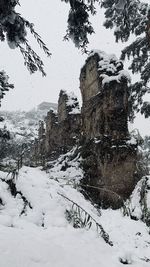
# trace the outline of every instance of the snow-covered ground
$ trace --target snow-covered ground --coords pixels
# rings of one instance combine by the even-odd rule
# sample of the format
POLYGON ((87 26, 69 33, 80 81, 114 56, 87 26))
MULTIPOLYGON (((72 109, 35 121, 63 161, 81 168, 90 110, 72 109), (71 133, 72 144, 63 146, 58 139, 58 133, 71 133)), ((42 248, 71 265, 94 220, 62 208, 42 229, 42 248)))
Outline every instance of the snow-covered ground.
POLYGON ((86 200, 78 190, 78 182, 83 174, 79 167, 80 159, 72 160, 70 164, 67 168, 63 168, 68 162, 64 164, 68 157, 60 157, 59 161, 55 162, 54 166, 47 173, 39 168, 24 167, 20 170, 19 175, 14 182, 17 188, 18 194, 13 196, 10 191, 8 185, 10 177, 6 173, 0 172, 0 197, 3 203, 0 207, 0 266, 3 267, 72 267, 119 267, 123 266, 123 262, 135 267, 150 267, 150 237, 148 228, 142 221, 135 221, 126 216, 124 217, 121 210, 112 211, 111 209, 98 211, 90 202, 86 200), (102 225, 104 229, 109 235, 110 239, 113 242, 113 246, 108 245, 97 232, 93 222, 91 229, 83 228, 76 229, 66 220, 65 211, 71 209, 72 203, 60 195, 65 196, 72 200, 80 206, 92 216, 96 221, 102 225))

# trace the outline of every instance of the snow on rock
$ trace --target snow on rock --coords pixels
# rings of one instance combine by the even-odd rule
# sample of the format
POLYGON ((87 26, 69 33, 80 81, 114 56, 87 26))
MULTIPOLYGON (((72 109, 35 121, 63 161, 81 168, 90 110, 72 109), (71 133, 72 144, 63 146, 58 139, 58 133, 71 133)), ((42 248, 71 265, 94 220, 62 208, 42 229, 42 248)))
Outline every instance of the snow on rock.
POLYGON ((102 83, 103 87, 106 83, 112 82, 110 81, 115 81, 119 82, 123 79, 124 79, 129 82, 131 81, 131 78, 128 72, 124 70, 123 69, 123 65, 122 61, 117 59, 117 57, 113 54, 111 54, 109 55, 104 52, 100 50, 92 50, 87 60, 96 54, 99 56, 98 70, 100 71, 100 76, 102 79, 102 83))
POLYGON ((132 135, 130 141, 129 139, 126 143, 130 145, 137 145, 137 138, 136 137, 132 135))
POLYGON ((69 114, 79 114, 81 113, 78 100, 77 99, 77 98, 73 92, 69 92, 71 93, 67 93, 67 95, 68 99, 66 105, 67 103, 67 106, 71 107, 71 112, 70 110, 69 114))
POLYGON ((0 171, 0 198, 2 202, 0 206, 0 232, 1 240, 0 245, 1 267, 33 267, 37 266, 42 267, 100 267, 121 267, 124 261, 132 266, 137 267, 148 267, 150 256, 149 244, 150 238, 148 228, 143 222, 131 220, 130 217, 123 216, 121 210, 98 210, 79 192, 79 181, 83 175, 80 165, 80 158, 78 155, 75 160, 70 158, 73 151, 60 157, 58 161, 50 162, 51 168, 47 172, 43 171, 39 168, 24 167, 20 170, 18 178, 14 181, 17 193, 14 196, 10 193, 7 175, 0 171), (66 219, 65 214, 66 209, 71 209, 72 205, 67 199, 63 198, 60 194, 65 196, 72 200, 88 212, 96 221, 102 225, 105 231, 109 234, 110 238, 113 243, 113 247, 109 246, 97 233, 93 224, 90 229, 82 228, 75 229, 66 219))
POLYGON ((113 76, 109 76, 105 74, 102 74, 101 77, 103 78, 102 83, 103 86, 105 86, 103 85, 112 81, 117 81, 119 83, 123 78, 129 81, 131 80, 130 76, 128 72, 124 70, 120 70, 122 71, 119 71, 118 75, 113 76))
POLYGON ((61 155, 58 160, 54 161, 48 163, 48 165, 53 165, 53 167, 54 168, 50 169, 50 178, 59 180, 60 183, 63 180, 69 182, 78 184, 79 182, 83 177, 83 171, 80 167, 81 159, 79 155, 71 160, 71 156, 75 153, 76 147, 73 148, 73 149, 64 155, 61 155))

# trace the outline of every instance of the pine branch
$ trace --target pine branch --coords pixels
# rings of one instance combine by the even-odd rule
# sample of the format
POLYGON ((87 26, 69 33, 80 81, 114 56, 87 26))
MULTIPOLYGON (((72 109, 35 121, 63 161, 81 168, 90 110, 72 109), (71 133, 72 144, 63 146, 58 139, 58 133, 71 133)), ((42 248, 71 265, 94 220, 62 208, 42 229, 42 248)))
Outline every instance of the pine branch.
POLYGON ((112 194, 116 196, 119 201, 120 199, 123 203, 123 198, 118 194, 115 192, 111 190, 106 188, 93 186, 89 185, 85 185, 80 183, 80 185, 84 187, 89 188, 95 189, 103 192, 107 192, 112 194))
POLYGON ((87 225, 87 223, 90 229, 90 226, 91 228, 92 222, 94 222, 98 233, 104 240, 105 242, 111 246, 113 246, 113 244, 111 240, 110 242, 109 236, 105 231, 101 224, 98 223, 87 211, 75 202, 62 194, 58 192, 58 196, 59 195, 65 199, 73 204, 73 208, 75 206, 77 208, 79 217, 80 217, 82 211, 85 215, 85 219, 83 223, 83 225, 87 225))
POLYGON ((8 0, 6 1, 2 1, 2 4, 0 1, 0 15, 1 13, 0 20, 0 40, 3 41, 7 39, 10 48, 15 48, 19 47, 25 61, 25 64, 30 72, 33 73, 37 70, 41 72, 44 77, 46 75, 43 68, 43 63, 41 59, 31 47, 28 43, 28 41, 26 37, 27 35, 27 28, 28 28, 33 36, 36 40, 40 47, 44 52, 47 56, 51 56, 51 54, 45 43, 44 43, 39 34, 35 31, 34 26, 34 25, 25 19, 18 13, 15 10, 16 5, 20 5, 19 1, 17 0, 8 0), (26 46, 26 48, 22 48, 22 44, 26 46))
POLYGON ((41 36, 36 32, 34 28, 34 24, 29 22, 30 21, 28 21, 24 19, 23 18, 26 27, 29 28, 29 29, 31 33, 34 37, 39 45, 43 50, 45 54, 49 57, 52 55, 46 45, 42 40, 41 36))
POLYGON ((42 60, 41 59, 35 52, 28 43, 26 40, 25 46, 26 44, 26 49, 19 44, 18 43, 18 47, 19 47, 22 54, 23 55, 25 64, 30 72, 31 72, 31 74, 37 71, 38 70, 43 74, 41 75, 46 76, 46 74, 43 68, 43 64, 44 65, 42 60))

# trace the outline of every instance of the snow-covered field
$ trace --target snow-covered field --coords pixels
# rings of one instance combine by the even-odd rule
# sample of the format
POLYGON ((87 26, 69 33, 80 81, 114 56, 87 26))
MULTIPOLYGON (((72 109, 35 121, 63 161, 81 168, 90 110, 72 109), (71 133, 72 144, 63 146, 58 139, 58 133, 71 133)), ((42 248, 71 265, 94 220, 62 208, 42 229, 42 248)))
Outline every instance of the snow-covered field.
POLYGON ((24 167, 20 170, 19 175, 15 182, 18 194, 13 196, 10 191, 7 183, 10 178, 6 173, 0 172, 0 197, 3 203, 0 207, 0 267, 81 267, 119 267, 123 266, 123 262, 135 267, 150 267, 150 236, 148 227, 142 221, 135 221, 126 216, 124 217, 121 210, 101 210, 101 215, 95 207, 88 201, 82 195, 77 189, 78 181, 82 176, 82 172, 79 166, 79 160, 72 161, 70 166, 66 170, 62 170, 62 166, 64 166, 65 158, 61 158, 60 161, 56 162, 51 170, 47 173, 39 168, 24 167), (71 209, 72 204, 60 195, 64 195, 78 204, 88 212, 96 221, 102 225, 104 229, 109 235, 110 239, 113 243, 112 247, 105 242, 101 236, 99 236, 93 223, 91 229, 83 228, 76 229, 66 220, 65 211, 71 209))

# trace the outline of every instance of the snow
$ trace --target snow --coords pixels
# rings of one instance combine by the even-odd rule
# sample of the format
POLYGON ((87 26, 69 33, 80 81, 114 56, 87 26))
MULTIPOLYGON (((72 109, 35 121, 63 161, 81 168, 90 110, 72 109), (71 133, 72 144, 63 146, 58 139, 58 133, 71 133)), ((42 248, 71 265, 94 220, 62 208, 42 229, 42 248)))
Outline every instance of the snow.
POLYGON ((118 75, 113 76, 109 76, 105 74, 99 75, 103 78, 102 83, 103 87, 106 83, 110 83, 112 81, 117 81, 119 84, 123 78, 124 78, 130 82, 131 80, 131 78, 128 72, 124 70, 120 70, 122 71, 119 71, 118 75))
POLYGON ((147 212, 147 215, 150 211, 150 190, 148 190, 150 183, 150 176, 145 176, 147 177, 143 177, 137 184, 132 194, 130 199, 127 204, 129 208, 132 215, 133 216, 138 219, 143 219, 144 221, 145 213, 145 208, 147 212), (142 195, 145 198, 143 199, 142 200, 142 195), (143 188, 143 185, 145 185, 145 188, 143 188), (144 192, 142 191, 143 189, 144 191, 144 192))
MULTIPOLYGON (((127 141, 127 144, 131 145, 129 144, 133 145, 137 145, 137 138, 135 136, 131 136, 131 139, 127 141)), ((131 132, 131 134, 132 134, 132 133, 131 132)))
POLYGON ((77 115, 75 114, 80 114, 81 112, 79 105, 78 99, 77 98, 74 93, 75 92, 69 92, 69 93, 65 90, 61 90, 61 93, 65 95, 66 95, 66 105, 69 109, 68 115, 69 114, 73 114, 77 115))
POLYGON ((79 108, 77 106, 76 108, 72 108, 72 110, 68 113, 71 114, 80 114, 81 112, 79 108))
POLYGON ((26 118, 25 119, 26 114, 23 112, 8 112, 8 115, 7 112, 1 112, 1 116, 5 118, 5 120, 4 121, 0 123, 1 128, 6 128, 6 130, 10 132, 11 136, 18 141, 22 141, 26 139, 30 140, 38 135, 38 129, 37 131, 38 125, 38 121, 26 118), (32 123, 33 121, 33 125, 32 123))
POLYGON ((124 70, 123 69, 123 65, 122 61, 118 60, 116 56, 113 54, 111 54, 109 55, 104 52, 100 50, 92 50, 87 60, 96 54, 99 56, 98 69, 100 73, 100 77, 102 78, 102 84, 104 88, 104 85, 111 82, 112 81, 116 81, 119 83, 120 83, 122 79, 126 79, 126 81, 131 82, 131 78, 128 72, 124 70))
POLYGON ((71 108, 71 112, 70 110, 69 114, 80 114, 81 112, 79 106, 79 104, 77 98, 73 92, 69 92, 71 93, 66 93, 68 98, 67 103, 66 101, 67 106, 70 106, 71 108))
POLYGON ((118 66, 122 65, 122 61, 119 61, 116 56, 115 54, 111 54, 109 55, 107 54, 103 51, 95 49, 93 49, 90 53, 88 59, 96 54, 98 54, 99 58, 99 70, 103 70, 110 71, 113 73, 114 73, 118 70, 117 69, 116 67, 120 67, 118 66))
POLYGON ((26 143, 31 141, 38 137, 38 135, 39 121, 43 121, 46 115, 49 110, 53 110, 54 114, 56 111, 57 106, 55 103, 43 102, 39 104, 37 108, 27 111, 28 112, 22 111, 2 111, 0 112, 0 116, 4 118, 4 122, 0 122, 0 125, 1 129, 4 128, 9 131, 14 140, 21 143, 26 143))
POLYGON ((94 143, 96 144, 98 144, 102 141, 100 139, 96 138, 94 138, 94 143))
POLYGON ((75 149, 65 155, 60 156, 59 160, 48 163, 53 167, 46 172, 39 168, 24 167, 19 171, 19 175, 15 182, 18 193, 15 197, 11 194, 7 183, 8 177, 6 173, 0 172, 0 197, 4 203, 0 207, 0 232, 1 240, 0 245, 1 267, 33 267, 37 266, 42 267, 105 267, 119 267, 123 266, 120 261, 128 261, 132 267, 147 267, 150 265, 145 261, 150 258, 149 241, 150 243, 149 229, 143 222, 131 220, 130 217, 123 216, 122 210, 98 210, 79 192, 79 182, 83 176, 83 172, 80 168, 80 157, 78 156, 74 159, 68 158, 75 152, 75 149), (113 247, 109 246, 96 231, 94 224, 90 229, 82 228, 75 229, 66 219, 65 214, 66 209, 71 209, 72 205, 67 199, 63 198, 60 194, 64 195, 75 202, 88 212, 96 221, 102 225, 104 229, 109 235, 110 239, 113 243, 113 247), (26 200, 26 205, 21 196, 21 194, 26 200))

